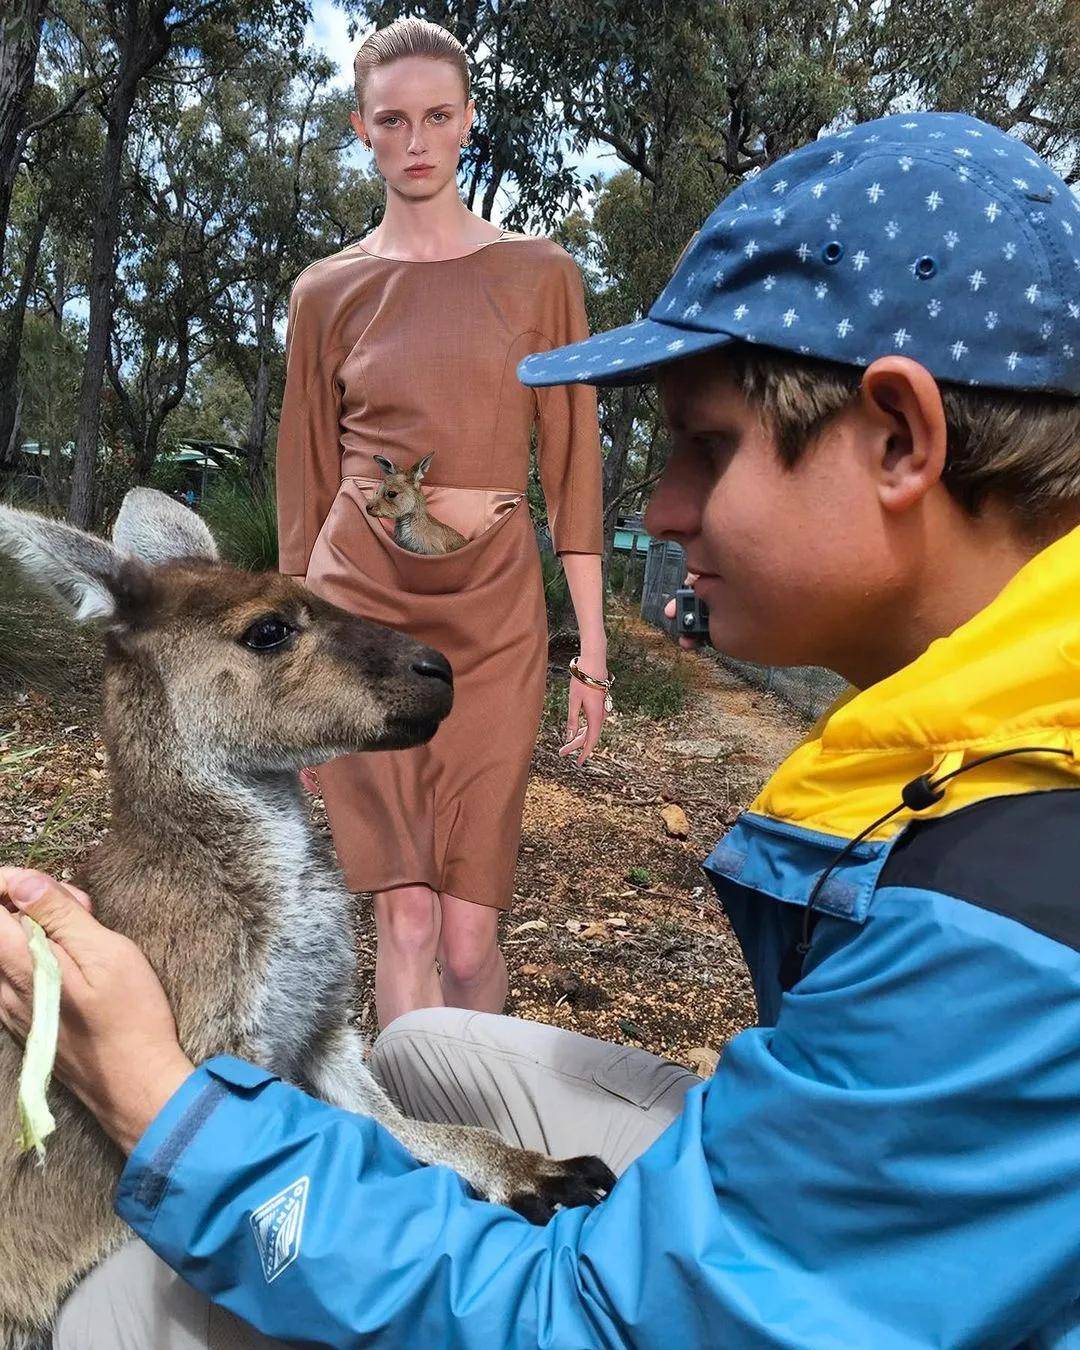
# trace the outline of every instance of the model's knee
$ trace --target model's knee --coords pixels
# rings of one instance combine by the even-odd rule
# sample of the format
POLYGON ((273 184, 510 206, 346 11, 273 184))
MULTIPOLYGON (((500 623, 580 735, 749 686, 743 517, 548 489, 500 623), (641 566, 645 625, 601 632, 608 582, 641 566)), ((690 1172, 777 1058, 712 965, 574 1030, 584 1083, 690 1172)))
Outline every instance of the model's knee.
POLYGON ((390 948, 401 957, 424 957, 434 961, 439 941, 439 913, 435 893, 423 888, 400 888, 396 890, 375 894, 374 909, 380 945, 390 948))
POLYGON ((496 932, 493 927, 490 932, 456 931, 444 931, 439 952, 444 979, 448 977, 457 984, 467 986, 479 983, 490 977, 501 963, 502 957, 498 945, 496 932))

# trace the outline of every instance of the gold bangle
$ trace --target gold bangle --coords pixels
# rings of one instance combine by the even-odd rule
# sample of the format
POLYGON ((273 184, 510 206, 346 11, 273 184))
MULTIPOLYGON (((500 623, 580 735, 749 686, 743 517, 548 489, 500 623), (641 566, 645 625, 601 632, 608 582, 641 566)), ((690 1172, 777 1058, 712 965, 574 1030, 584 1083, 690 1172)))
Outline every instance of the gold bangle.
POLYGON ((606 692, 610 690, 614 683, 613 677, 609 675, 606 680, 599 679, 580 670, 577 657, 572 657, 569 663, 569 670, 571 675, 587 686, 596 689, 606 692))

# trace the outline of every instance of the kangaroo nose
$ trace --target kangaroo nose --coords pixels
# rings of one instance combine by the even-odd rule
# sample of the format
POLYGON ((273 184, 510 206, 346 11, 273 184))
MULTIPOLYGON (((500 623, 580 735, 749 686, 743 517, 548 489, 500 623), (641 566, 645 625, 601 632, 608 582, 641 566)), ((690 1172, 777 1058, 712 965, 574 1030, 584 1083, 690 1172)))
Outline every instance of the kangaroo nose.
POLYGON ((411 669, 419 675, 437 678, 452 686, 453 682, 452 669, 447 659, 440 653, 434 651, 419 658, 412 663, 411 669))

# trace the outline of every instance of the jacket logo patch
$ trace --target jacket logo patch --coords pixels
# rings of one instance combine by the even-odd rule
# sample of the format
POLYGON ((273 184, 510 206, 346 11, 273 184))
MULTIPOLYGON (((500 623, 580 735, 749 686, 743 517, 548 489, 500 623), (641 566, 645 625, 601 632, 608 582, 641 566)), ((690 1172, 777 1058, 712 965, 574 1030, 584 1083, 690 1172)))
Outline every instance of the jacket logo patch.
POLYGON ((250 1220, 265 1279, 269 1283, 276 1279, 299 1255, 303 1223, 309 1189, 309 1178, 305 1175, 267 1201, 250 1215, 250 1220))

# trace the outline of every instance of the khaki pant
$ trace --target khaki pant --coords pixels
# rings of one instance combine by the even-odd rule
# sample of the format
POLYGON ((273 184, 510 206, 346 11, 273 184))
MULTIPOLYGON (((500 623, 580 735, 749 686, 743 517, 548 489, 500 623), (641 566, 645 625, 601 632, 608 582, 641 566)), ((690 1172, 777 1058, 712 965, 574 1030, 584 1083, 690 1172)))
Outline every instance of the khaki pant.
MULTIPOLYGON (((684 1094, 698 1079, 686 1069, 638 1050, 609 1044, 546 1025, 456 1009, 428 1009, 398 1018, 379 1038, 372 1050, 372 1069, 408 1114, 420 1119, 486 1126, 511 1142, 559 1157, 596 1153, 618 1174, 653 1142, 681 1111, 684 1094)), ((134 1240, 95 1270, 63 1305, 54 1330, 54 1350, 267 1350, 282 1343, 266 1339, 186 1285, 140 1241, 134 1240)))

